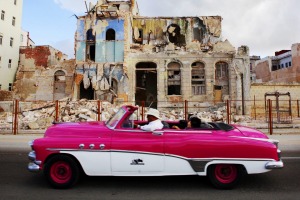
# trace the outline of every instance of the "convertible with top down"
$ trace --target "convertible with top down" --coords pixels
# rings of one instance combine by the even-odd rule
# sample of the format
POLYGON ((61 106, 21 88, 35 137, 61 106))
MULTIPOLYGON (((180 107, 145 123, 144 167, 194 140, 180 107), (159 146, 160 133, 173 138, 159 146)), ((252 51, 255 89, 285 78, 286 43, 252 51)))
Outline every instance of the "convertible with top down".
POLYGON ((96 176, 151 176, 192 175, 207 176, 214 187, 222 189, 229 189, 235 187, 244 174, 254 174, 267 172, 273 169, 278 169, 284 167, 280 157, 281 152, 278 148, 278 141, 270 139, 263 133, 255 129, 243 126, 220 123, 203 123, 200 128, 195 129, 184 128, 180 130, 169 128, 179 122, 175 121, 166 121, 164 129, 149 132, 134 128, 134 124, 144 125, 147 121, 140 121, 134 118, 139 107, 126 105, 121 107, 107 122, 77 122, 55 123, 47 129, 43 137, 30 142, 32 150, 28 155, 29 161, 28 170, 32 172, 42 171, 51 185, 56 188, 68 188, 74 185, 79 179, 81 175, 96 176))

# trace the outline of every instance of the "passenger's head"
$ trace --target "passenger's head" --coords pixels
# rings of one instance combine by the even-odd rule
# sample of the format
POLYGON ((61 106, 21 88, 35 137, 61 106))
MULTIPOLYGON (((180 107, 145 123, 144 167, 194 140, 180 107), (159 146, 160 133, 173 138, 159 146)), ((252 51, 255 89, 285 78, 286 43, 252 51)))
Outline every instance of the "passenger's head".
POLYGON ((196 116, 192 116, 189 121, 189 127, 192 128, 200 128, 201 126, 201 120, 196 116))
POLYGON ((178 128, 179 127, 181 129, 185 129, 187 126, 187 121, 185 120, 179 120, 178 128))
POLYGON ((146 112, 147 119, 149 122, 154 121, 161 118, 159 116, 159 111, 155 109, 151 108, 147 111, 149 112, 146 112))

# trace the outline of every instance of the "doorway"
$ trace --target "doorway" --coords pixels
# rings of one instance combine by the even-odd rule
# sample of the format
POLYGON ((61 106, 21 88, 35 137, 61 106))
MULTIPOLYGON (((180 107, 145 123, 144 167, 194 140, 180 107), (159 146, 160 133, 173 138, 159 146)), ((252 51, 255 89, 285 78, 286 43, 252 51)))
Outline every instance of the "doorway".
POLYGON ((89 88, 85 89, 84 86, 83 80, 80 84, 80 99, 94 100, 94 91, 92 87, 92 84, 90 84, 89 88))
POLYGON ((136 89, 135 96, 136 104, 141 106, 144 101, 146 107, 157 108, 157 66, 155 63, 151 62, 141 62, 136 65, 136 89))

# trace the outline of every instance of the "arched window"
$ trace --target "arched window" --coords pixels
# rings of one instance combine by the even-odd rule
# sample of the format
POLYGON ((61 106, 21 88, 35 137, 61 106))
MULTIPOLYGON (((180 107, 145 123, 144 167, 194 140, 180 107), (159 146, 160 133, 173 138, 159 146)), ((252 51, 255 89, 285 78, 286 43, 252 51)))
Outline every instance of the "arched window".
POLYGON ((65 82, 66 81, 65 78, 65 72, 61 70, 57 70, 59 71, 56 71, 54 75, 55 79, 55 82, 65 82))
POLYGON ((176 62, 172 62, 168 64, 168 95, 181 95, 181 77, 180 64, 176 62))
MULTIPOLYGON (((229 93, 229 72, 228 63, 224 62, 221 61, 221 62, 216 63, 215 70, 215 87, 216 95, 219 90, 221 92, 219 96, 226 95, 230 94, 229 93)), ((219 97, 218 99, 214 99, 219 101, 220 99, 219 97)))
POLYGON ((216 65, 216 78, 228 78, 228 64, 225 62, 218 62, 216 65))
POLYGON ((95 41, 95 36, 93 34, 93 30, 91 29, 89 29, 86 33, 87 40, 90 41, 95 41))
POLYGON ((67 95, 65 94, 66 86, 66 79, 65 72, 61 70, 59 70, 55 72, 54 77, 54 94, 53 98, 54 100, 58 100, 63 98, 67 95))
POLYGON ((191 75, 192 76, 191 78, 192 94, 195 95, 202 95, 206 93, 205 75, 205 65, 201 62, 196 62, 192 64, 191 75))
POLYGON ((106 33, 106 40, 115 40, 116 39, 115 36, 115 30, 113 29, 108 29, 106 33))

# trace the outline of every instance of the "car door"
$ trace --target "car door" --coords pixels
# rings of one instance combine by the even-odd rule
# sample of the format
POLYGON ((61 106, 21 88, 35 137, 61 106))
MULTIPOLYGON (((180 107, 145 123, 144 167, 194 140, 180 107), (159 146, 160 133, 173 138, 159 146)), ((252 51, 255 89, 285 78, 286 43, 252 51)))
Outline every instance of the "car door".
POLYGON ((115 130, 112 136, 111 151, 111 159, 112 175, 144 175, 159 174, 164 171, 164 138, 163 131, 157 131, 151 132, 138 129, 118 129, 120 130, 115 130))
POLYGON ((199 171, 199 168, 201 171, 203 167, 207 162, 205 159, 207 154, 208 156, 213 147, 212 143, 213 145, 212 130, 204 130, 200 131, 194 130, 169 130, 164 132, 165 142, 165 174, 182 175, 191 175, 197 173, 194 171, 199 171), (196 162, 193 161, 196 160, 196 162))

